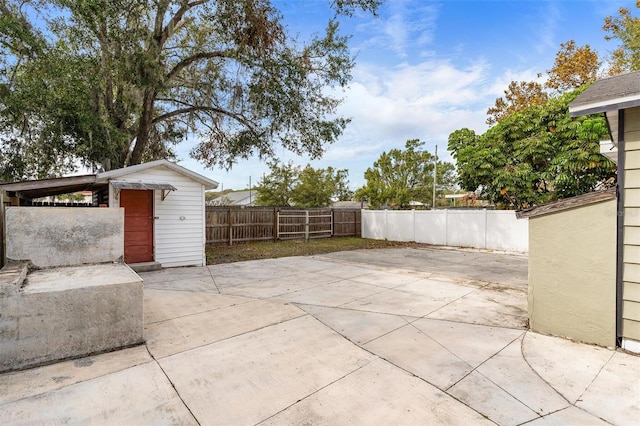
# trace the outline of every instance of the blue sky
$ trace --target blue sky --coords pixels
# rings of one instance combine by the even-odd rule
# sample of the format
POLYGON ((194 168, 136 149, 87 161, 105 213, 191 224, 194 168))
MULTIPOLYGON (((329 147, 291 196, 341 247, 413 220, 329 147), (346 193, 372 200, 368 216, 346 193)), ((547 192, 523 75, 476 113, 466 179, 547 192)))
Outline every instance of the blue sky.
MULTIPOLYGON (((636 16, 635 1, 599 0, 559 0, 463 1, 389 0, 382 7, 377 18, 363 14, 341 21, 342 33, 352 35, 350 46, 357 61, 348 90, 336 93, 345 99, 338 112, 353 119, 345 132, 335 144, 328 146, 323 159, 311 161, 280 149, 276 151, 279 158, 303 166, 309 163, 316 168, 332 167, 349 170, 350 187, 356 189, 364 184, 364 171, 374 163, 383 151, 403 147, 406 140, 416 138, 425 142, 425 148, 432 152, 437 144, 440 160, 453 161, 446 149, 448 134, 465 126, 482 134, 488 127, 485 123, 487 110, 503 92, 511 81, 531 81, 552 67, 559 45, 573 38, 579 46, 588 44, 604 58, 617 46, 614 41, 605 41, 602 27, 606 16, 616 16, 619 7, 629 7, 636 16)), ((269 169, 259 159, 241 160, 228 172, 222 169, 206 169, 188 157, 189 143, 179 146, 178 156, 180 164, 220 182, 225 189, 245 189, 251 180, 255 185, 269 169)), ((272 0, 281 11, 290 31, 304 38, 313 31, 322 33, 329 14, 327 0, 272 0)))

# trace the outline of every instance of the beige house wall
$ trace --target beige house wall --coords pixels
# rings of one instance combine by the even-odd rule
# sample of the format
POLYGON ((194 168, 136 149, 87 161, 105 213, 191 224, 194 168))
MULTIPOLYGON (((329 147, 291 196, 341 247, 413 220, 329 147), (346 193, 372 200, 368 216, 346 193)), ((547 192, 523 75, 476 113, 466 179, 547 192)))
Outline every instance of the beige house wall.
POLYGON ((631 349, 640 347, 640 108, 632 108, 624 111, 624 145, 625 149, 624 170, 624 232, 622 314, 622 334, 623 342, 622 346, 631 349))
POLYGON ((579 341, 612 347, 616 344, 616 201, 615 199, 529 218, 529 285, 528 304, 530 326, 533 331, 571 338, 579 341))

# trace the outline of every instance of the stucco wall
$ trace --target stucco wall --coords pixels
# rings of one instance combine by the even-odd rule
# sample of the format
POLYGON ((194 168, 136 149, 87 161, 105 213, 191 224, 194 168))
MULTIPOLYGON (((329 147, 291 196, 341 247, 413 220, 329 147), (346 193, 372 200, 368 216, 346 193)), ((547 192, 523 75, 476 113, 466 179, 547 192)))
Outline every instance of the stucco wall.
POLYGON ((124 246, 124 209, 40 207, 7 207, 6 212, 6 258, 17 260, 31 260, 36 267, 45 267, 64 266, 122 261, 124 246))
POLYGON ((529 218, 529 283, 528 306, 531 330, 548 334, 567 337, 584 342, 613 347, 616 343, 616 199, 529 218))

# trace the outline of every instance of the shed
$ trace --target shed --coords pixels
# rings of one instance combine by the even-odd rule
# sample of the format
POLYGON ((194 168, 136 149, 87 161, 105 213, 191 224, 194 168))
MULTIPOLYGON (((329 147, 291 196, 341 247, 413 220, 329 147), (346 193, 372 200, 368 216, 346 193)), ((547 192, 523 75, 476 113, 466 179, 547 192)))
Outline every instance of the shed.
POLYGON ((206 265, 205 248, 205 190, 217 188, 218 182, 164 159, 96 174, 3 184, 0 187, 11 197, 13 205, 34 205, 34 199, 64 193, 90 190, 93 194, 93 206, 118 208, 124 206, 124 261, 129 264, 151 263, 167 267, 206 265))
POLYGON ((616 247, 617 252, 616 273, 616 327, 617 345, 632 352, 640 352, 640 70, 596 81, 573 101, 569 106, 570 116, 577 116, 600 113, 604 114, 608 124, 613 145, 617 146, 618 156, 616 247))

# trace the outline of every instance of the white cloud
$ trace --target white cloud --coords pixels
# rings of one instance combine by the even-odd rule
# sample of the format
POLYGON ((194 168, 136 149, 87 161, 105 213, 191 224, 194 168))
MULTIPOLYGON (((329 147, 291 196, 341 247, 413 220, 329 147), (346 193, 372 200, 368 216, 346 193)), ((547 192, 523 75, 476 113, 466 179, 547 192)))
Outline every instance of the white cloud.
POLYGON ((388 10, 380 15, 386 18, 374 18, 363 24, 357 26, 357 30, 364 39, 355 50, 367 50, 373 47, 394 52, 398 57, 405 58, 410 55, 412 50, 423 48, 432 42, 438 14, 437 6, 418 0, 390 1, 384 5, 388 10))

